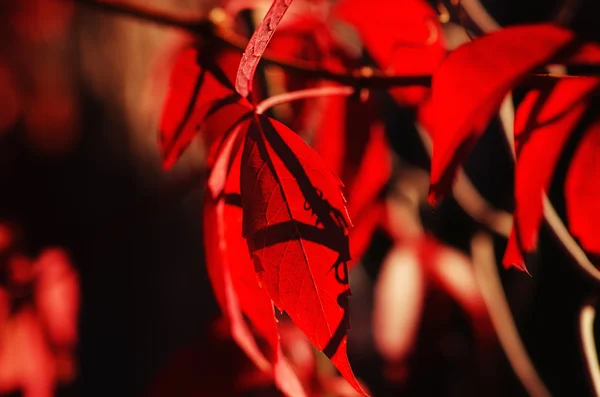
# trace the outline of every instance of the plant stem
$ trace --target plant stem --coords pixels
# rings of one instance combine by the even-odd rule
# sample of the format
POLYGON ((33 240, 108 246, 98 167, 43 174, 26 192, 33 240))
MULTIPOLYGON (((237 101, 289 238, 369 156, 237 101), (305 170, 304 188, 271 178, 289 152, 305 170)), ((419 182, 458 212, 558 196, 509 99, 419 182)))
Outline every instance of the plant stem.
MULTIPOLYGON (((173 28, 180 29, 215 40, 226 46, 243 52, 247 43, 247 39, 233 32, 220 28, 207 18, 189 18, 167 12, 136 5, 95 0, 75 0, 76 3, 110 14, 129 17, 173 28)), ((431 75, 390 75, 374 70, 369 69, 369 73, 363 73, 364 69, 347 72, 324 69, 312 62, 299 60, 289 61, 280 59, 274 56, 267 49, 260 62, 281 67, 289 71, 296 72, 305 76, 324 79, 355 87, 368 88, 383 88, 403 86, 429 86, 431 82, 431 75)))
POLYGON ((590 298, 582 307, 580 311, 580 333, 583 353, 586 363, 590 380, 596 395, 600 395, 600 367, 595 340, 594 331, 594 323, 596 315, 596 310, 595 306, 597 302, 597 298, 590 298))
POLYGON ((326 86, 322 87, 319 87, 288 92, 270 97, 259 103, 256 107, 256 114, 262 114, 267 110, 277 105, 297 100, 318 97, 337 95, 344 96, 351 96, 355 91, 355 89, 349 86, 326 86))
POLYGON ((566 226, 556 211, 545 192, 543 195, 543 215, 545 220, 555 235, 580 269, 586 275, 597 284, 600 284, 600 270, 591 262, 586 254, 581 247, 570 234, 566 226))
POLYGON ((479 233, 471 240, 471 247, 476 277, 486 305, 490 314, 491 320, 501 345, 511 366, 530 396, 543 397, 550 396, 549 392, 536 370, 530 358, 519 334, 504 293, 498 273, 494 255, 493 242, 487 234, 479 233))
MULTIPOLYGON (((223 45, 237 50, 241 52, 245 50, 248 39, 234 32, 222 28, 208 18, 196 17, 186 17, 168 12, 136 5, 98 0, 73 0, 78 4, 94 8, 106 13, 129 17, 173 28, 181 29, 219 42, 223 45)), ((385 88, 407 86, 423 86, 427 87, 431 85, 431 75, 390 75, 377 70, 368 69, 368 73, 364 73, 364 68, 348 72, 323 69, 313 62, 298 60, 290 61, 277 58, 268 50, 262 55, 261 62, 268 64, 278 66, 305 76, 323 79, 358 88, 385 88)), ((548 79, 580 76, 596 76, 600 74, 600 67, 596 65, 585 65, 585 71, 575 71, 569 75, 556 76, 542 73, 533 73, 525 83, 535 84, 548 79)))

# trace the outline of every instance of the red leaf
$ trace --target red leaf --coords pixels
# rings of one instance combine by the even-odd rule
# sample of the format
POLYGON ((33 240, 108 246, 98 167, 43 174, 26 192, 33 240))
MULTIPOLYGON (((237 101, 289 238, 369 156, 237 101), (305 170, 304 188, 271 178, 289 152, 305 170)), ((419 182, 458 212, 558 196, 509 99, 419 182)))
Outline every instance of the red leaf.
POLYGON ((430 201, 434 202, 448 191, 457 167, 468 154, 475 142, 482 134, 490 119, 494 115, 508 91, 518 84, 526 75, 537 67, 545 65, 563 48, 573 40, 573 34, 567 30, 551 25, 536 25, 506 28, 463 45, 449 55, 434 75, 432 83, 432 95, 426 106, 421 112, 421 121, 431 134, 433 139, 433 155, 431 167, 431 180, 430 201))
POLYGON ((229 265, 229 256, 233 251, 226 248, 223 215, 225 204, 222 199, 216 203, 212 201, 210 197, 205 197, 204 218, 206 262, 209 276, 218 303, 231 329, 232 336, 238 345, 255 364, 259 368, 265 371, 269 370, 270 364, 258 347, 254 338, 243 318, 238 297, 232 283, 229 265))
POLYGON ((354 222, 355 226, 350 229, 350 247, 351 257, 355 259, 351 265, 361 258, 370 243, 372 235, 376 228, 380 226, 385 216, 385 208, 380 196, 391 176, 392 170, 392 161, 391 152, 388 146, 383 127, 380 123, 376 122, 371 126, 369 140, 362 156, 359 168, 351 180, 352 184, 350 189, 348 211, 354 222))
MULTIPOLYGON (((363 0, 343 0, 337 5, 335 10, 337 15, 353 25, 358 31, 369 53, 386 73, 402 75, 423 75, 433 73, 437 68, 444 57, 446 52, 443 40, 443 35, 437 14, 424 0, 385 0, 374 5, 371 1, 363 0)), ((423 100, 428 90, 422 87, 404 87, 390 90, 396 100, 401 104, 415 105, 423 100)))
POLYGON ((600 255, 600 235, 597 230, 600 219, 600 192, 598 182, 600 178, 600 159, 598 155, 600 151, 600 119, 596 118, 585 134, 577 149, 570 165, 565 183, 566 206, 569 228, 572 235, 577 238, 584 249, 596 255, 600 255))
POLYGON ((346 263, 349 259, 347 227, 350 223, 338 180, 324 164, 323 160, 294 133, 282 124, 268 118, 257 116, 246 137, 242 159, 241 180, 242 205, 244 213, 243 229, 256 270, 276 306, 287 313, 317 348, 325 353, 355 389, 364 394, 351 370, 346 353, 348 320, 348 299, 349 291, 346 263))
MULTIPOLYGON (((245 121, 236 125, 231 132, 225 139, 222 144, 216 158, 212 163, 212 168, 207 182, 208 188, 213 199, 217 199, 224 191, 228 180, 234 158, 231 154, 239 151, 240 145, 240 140, 243 139, 243 134, 248 128, 249 121, 245 121)), ((236 171, 239 178, 239 170, 236 171)))
POLYGON ((305 396, 302 386, 281 351, 278 329, 272 302, 265 288, 260 287, 246 245, 242 236, 242 214, 240 188, 241 149, 233 156, 233 146, 226 146, 222 157, 224 162, 232 162, 223 193, 215 202, 207 197, 206 207, 205 238, 212 242, 213 246, 207 246, 207 250, 218 252, 218 256, 207 252, 207 260, 213 288, 217 294, 220 306, 231 324, 232 335, 238 344, 261 369, 266 370, 270 367, 258 349, 255 341, 242 316, 242 312, 261 336, 267 342, 269 361, 273 363, 274 379, 279 389, 289 396, 305 396), (215 234, 218 241, 218 247, 214 246, 215 234))
POLYGON ((279 23, 293 0, 274 0, 272 5, 262 21, 253 34, 247 45, 241 60, 237 74, 235 85, 235 89, 242 97, 246 97, 251 93, 252 89, 254 74, 260 60, 279 23))
POLYGON ((368 248, 373 236, 373 232, 380 226, 384 225, 386 213, 385 204, 381 202, 375 202, 365 209, 366 210, 354 219, 354 226, 350 231, 349 237, 350 243, 350 254, 353 259, 349 264, 349 269, 352 270, 357 261, 361 259, 363 255, 368 248))
POLYGON ((534 251, 537 246, 537 235, 543 214, 542 195, 548 189, 557 160, 567 139, 589 104, 589 94, 598 87, 598 80, 590 78, 567 78, 557 81, 555 85, 530 92, 521 104, 516 114, 515 127, 515 147, 517 155, 517 161, 515 173, 515 201, 514 224, 512 233, 504 260, 506 266, 514 265, 522 270, 526 270, 521 253, 534 251))
MULTIPOLYGON (((239 61, 239 56, 228 52, 221 52, 214 54, 206 48, 201 55, 196 48, 186 48, 179 56, 172 70, 169 91, 166 98, 160 125, 160 147, 163 158, 163 165, 166 169, 171 168, 203 126, 208 116, 218 112, 225 104, 228 112, 233 113, 227 118, 218 117, 213 119, 224 120, 228 122, 237 121, 236 116, 240 117, 251 108, 247 102, 243 100, 236 94, 230 81, 235 71, 234 67, 239 61)), ((209 145, 224 133, 224 129, 218 129, 215 134, 207 139, 209 145)))
POLYGON ((342 175, 344 168, 345 154, 347 127, 349 127, 346 122, 348 98, 340 96, 333 96, 325 98, 326 102, 323 107, 322 119, 317 123, 314 141, 312 144, 313 149, 322 156, 325 163, 332 171, 336 175, 342 175))
MULTIPOLYGON (((371 235, 383 217, 383 207, 377 201, 378 197, 391 176, 392 160, 382 124, 376 120, 377 114, 371 101, 365 104, 343 97, 330 97, 327 102, 323 119, 318 127, 313 148, 323 156, 325 161, 336 174, 342 176, 349 186, 349 200, 348 211, 356 226, 350 229, 351 258, 360 259, 371 239, 371 235)), ((352 260, 351 265, 357 262, 352 260)))
POLYGON ((348 207, 349 212, 352 217, 362 214, 377 198, 391 177, 392 169, 392 161, 391 152, 386 139, 383 125, 379 122, 375 122, 371 127, 369 133, 369 139, 362 155, 360 165, 355 174, 352 183, 349 195, 350 199, 348 207))

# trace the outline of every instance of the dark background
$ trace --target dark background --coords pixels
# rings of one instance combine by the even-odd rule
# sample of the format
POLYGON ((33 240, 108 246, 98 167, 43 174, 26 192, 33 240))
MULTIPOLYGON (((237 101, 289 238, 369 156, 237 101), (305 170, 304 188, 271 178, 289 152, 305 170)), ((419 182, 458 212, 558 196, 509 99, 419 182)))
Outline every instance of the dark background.
MULTIPOLYGON (((60 57, 59 68, 69 82, 69 93, 75 101, 79 131, 67 148, 57 151, 40 149, 25 131, 29 128, 25 116, 0 137, 0 219, 10 219, 21 226, 26 236, 27 250, 33 257, 45 247, 55 245, 67 248, 81 276, 82 298, 79 351, 80 372, 76 384, 62 389, 60 396, 141 395, 150 388, 158 372, 170 364, 169 357, 184 351, 192 369, 181 375, 195 378, 190 389, 203 383, 203 369, 207 362, 229 359, 230 346, 218 358, 218 348, 211 347, 207 329, 218 313, 203 264, 201 213, 202 185, 205 177, 202 162, 185 159, 170 174, 160 170, 157 145, 156 112, 136 110, 138 96, 141 108, 156 54, 180 38, 179 33, 166 33, 160 28, 129 19, 102 15, 99 11, 77 6, 66 33, 52 43, 28 45, 24 40, 2 45, 3 54, 14 63, 29 65, 60 57), (141 53, 134 59, 130 52, 141 53)), ((540 254, 529 265, 532 276, 512 270, 501 270, 504 285, 523 339, 541 375, 553 394, 573 396, 591 395, 579 351, 578 310, 583 300, 595 290, 575 269, 546 228, 541 229, 540 254)), ((477 371, 472 337, 464 314, 449 298, 439 292, 429 299, 414 361, 414 377, 401 395, 525 395, 501 352, 497 352, 497 377, 492 385, 472 379, 477 371), (464 347, 452 355, 439 354, 450 342, 464 347), (446 318, 443 328, 427 318, 446 318)), ((512 164, 498 124, 495 120, 469 160, 467 171, 486 198, 502 209, 512 210, 512 164)), ((471 235, 480 228, 449 198, 436 210, 424 209, 424 222, 443 240, 467 251, 471 235)), ((550 20, 565 2, 557 0, 485 0, 484 4, 502 25, 550 20)), ((427 160, 417 139, 410 132, 410 115, 389 105, 388 133, 395 150, 410 163, 427 168, 427 160)), ((357 374, 371 386, 376 396, 396 395, 400 392, 386 385, 381 374, 382 362, 374 353, 350 358, 357 374)), ((593 23, 598 14, 595 0, 566 2, 576 11, 570 25, 585 36, 598 38, 599 30, 593 23)), ((389 242, 377 235, 365 261, 369 277, 374 278, 389 242)), ((180 10, 206 10, 209 5, 194 1, 162 2, 157 7, 180 10)), ((560 212, 562 207, 561 178, 565 174, 558 171, 550 194, 560 212)), ((33 81, 40 68, 26 66, 20 69, 20 82, 33 81)), ((506 241, 496 235, 497 260, 501 258, 506 241)), ((36 83, 30 83, 29 96, 36 96, 36 83)))

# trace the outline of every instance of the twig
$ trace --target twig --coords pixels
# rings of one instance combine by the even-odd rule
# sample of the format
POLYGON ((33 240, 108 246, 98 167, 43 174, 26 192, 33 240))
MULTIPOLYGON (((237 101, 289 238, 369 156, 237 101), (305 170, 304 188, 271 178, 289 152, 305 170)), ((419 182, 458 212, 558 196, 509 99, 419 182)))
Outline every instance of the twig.
POLYGON ((492 323, 511 366, 529 394, 536 397, 549 396, 551 395, 536 371, 520 337, 503 291, 494 256, 493 244, 489 235, 479 234, 472 239, 472 253, 476 277, 481 289, 484 301, 489 311, 492 323))
POLYGON ((481 31, 485 33, 489 33, 502 28, 487 11, 483 6, 479 0, 461 0, 460 5, 467 15, 476 25, 481 31))
MULTIPOLYGON (((216 24, 208 19, 196 18, 188 18, 155 9, 148 9, 141 6, 121 3, 111 3, 95 0, 74 0, 79 4, 91 7, 107 13, 134 18, 173 28, 177 28, 215 40, 226 46, 243 52, 247 44, 247 39, 242 36, 228 30, 219 28, 216 24)), ((261 62, 281 67, 289 71, 296 72, 308 77, 320 78, 355 87, 374 88, 385 88, 403 86, 431 86, 431 75, 389 75, 376 70, 369 69, 369 73, 363 73, 363 69, 347 72, 341 72, 320 68, 316 63, 299 60, 289 61, 280 59, 267 50, 262 57, 261 62)))
MULTIPOLYGON (((94 8, 100 11, 115 15, 129 17, 173 28, 181 29, 217 41, 223 45, 243 52, 246 47, 248 39, 227 29, 222 28, 218 25, 218 21, 212 21, 208 18, 195 17, 191 18, 137 5, 96 0, 73 0, 78 4, 94 8)), ((272 52, 268 50, 262 56, 261 62, 281 67, 289 71, 296 72, 304 76, 323 79, 358 88, 385 88, 405 86, 431 86, 431 75, 389 75, 378 70, 368 69, 368 73, 364 73, 364 68, 348 72, 344 71, 336 71, 322 68, 316 63, 297 59, 293 61, 284 60, 274 56, 272 52)), ((540 73, 534 73, 527 79, 526 84, 534 84, 551 79, 558 78, 596 75, 600 75, 600 67, 593 65, 587 67, 580 71, 576 70, 569 75, 556 75, 540 73)))
POLYGON ((600 365, 597 352, 594 333, 594 323, 596 315, 595 305, 598 300, 594 298, 585 303, 580 310, 580 333, 583 353, 585 358, 591 383, 595 392, 596 396, 600 396, 600 365))
POLYGON ((583 250, 570 234, 565 225, 553 206, 546 194, 544 192, 543 197, 543 212, 544 218, 552 230, 555 235, 560 241, 569 254, 582 271, 597 283, 600 283, 600 272, 589 259, 583 250))

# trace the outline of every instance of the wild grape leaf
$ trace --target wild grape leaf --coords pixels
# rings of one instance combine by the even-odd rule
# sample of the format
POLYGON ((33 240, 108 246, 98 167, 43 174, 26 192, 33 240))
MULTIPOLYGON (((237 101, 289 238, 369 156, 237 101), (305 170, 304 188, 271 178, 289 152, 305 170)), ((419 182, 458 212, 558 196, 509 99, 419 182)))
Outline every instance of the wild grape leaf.
POLYGON ((369 133, 369 138, 360 161, 360 165, 351 181, 349 192, 350 200, 348 206, 349 213, 353 217, 363 215, 366 210, 375 202, 390 179, 392 171, 392 161, 391 152, 385 134, 383 125, 379 122, 372 123, 369 133))
POLYGON ((353 220, 354 226, 351 230, 349 235, 350 243, 350 254, 353 259, 349 264, 349 269, 352 270, 357 261, 361 259, 369 247, 372 240, 374 231, 379 227, 384 225, 386 217, 386 207, 384 201, 376 201, 371 204, 353 220))
MULTIPOLYGON (((335 15, 353 25, 357 30, 367 50, 382 70, 389 74, 406 75, 420 75, 431 74, 436 70, 446 53, 443 35, 437 14, 424 0, 386 0, 379 2, 375 5, 369 0, 342 0, 335 6, 335 15)), ((428 90, 422 87, 403 87, 389 90, 397 102, 403 105, 416 105, 424 99, 428 90)))
POLYGON ((336 175, 341 175, 349 188, 349 200, 348 211, 354 223, 349 235, 352 259, 360 259, 370 241, 373 230, 377 227, 383 216, 382 202, 378 201, 381 193, 391 176, 392 164, 391 152, 385 137, 383 126, 377 119, 378 114, 375 110, 373 100, 362 104, 352 98, 338 97, 330 97, 324 109, 324 116, 315 133, 314 149, 323 156, 326 163, 336 175))
POLYGON ((350 230, 350 250, 352 258, 358 259, 362 257, 370 242, 374 231, 382 223, 385 216, 384 200, 381 194, 390 179, 392 171, 392 158, 382 125, 378 122, 372 125, 369 139, 360 165, 350 187, 348 211, 356 225, 350 230))
POLYGON ((472 41, 458 48, 447 57, 433 76, 431 97, 420 111, 420 120, 433 137, 433 150, 431 168, 431 186, 429 200, 434 202, 440 198, 448 191, 457 168, 482 134, 490 119, 494 115, 508 91, 514 87, 531 71, 552 61, 575 38, 570 31, 548 24, 526 26, 510 27, 472 41))
MULTIPOLYGON (((321 117, 317 125, 312 146, 317 153, 321 155, 327 167, 336 175, 342 175, 344 168, 344 163, 346 155, 346 136, 347 132, 353 125, 347 123, 347 98, 340 96, 333 96, 326 98, 321 117)), ((358 134, 365 133, 359 129, 358 134)))
MULTIPOLYGON (((569 167, 565 184, 565 194, 567 215, 569 230, 573 236, 577 238, 583 249, 595 255, 600 255, 600 235, 597 230, 600 221, 599 217, 600 213, 600 193, 599 186, 596 182, 600 180, 600 159, 598 155, 600 151, 600 118, 596 117, 585 133, 577 148, 572 161, 569 167)), ((600 95, 600 84, 595 92, 600 95)))
POLYGON ((275 305, 286 312, 317 348, 325 353, 342 374, 355 389, 364 394, 351 369, 347 357, 348 301, 349 289, 346 262, 350 259, 347 231, 350 221, 340 189, 341 182, 327 168, 320 157, 298 136, 282 124, 263 116, 256 116, 247 134, 243 152, 241 174, 241 190, 243 214, 243 230, 255 268, 275 305))
POLYGON ((206 196, 203 215, 205 234, 204 240, 205 246, 207 271, 212 284, 212 288, 223 315, 229 325, 233 339, 253 362, 256 366, 264 371, 269 371, 271 366, 269 361, 260 350, 252 333, 248 327, 243 317, 238 296, 233 286, 229 264, 229 256, 237 254, 227 248, 224 234, 224 201, 213 202, 212 198, 206 196))
POLYGON ((306 395, 297 377, 281 351, 278 329, 272 302, 265 288, 260 286, 242 234, 242 215, 240 185, 241 149, 235 151, 233 145, 228 145, 223 150, 222 162, 232 162, 222 194, 215 199, 207 196, 205 211, 205 234, 211 234, 207 241, 212 241, 213 245, 206 248, 218 253, 207 253, 207 264, 209 268, 209 274, 221 308, 228 318, 231 326, 232 335, 238 344, 261 369, 269 371, 271 362, 274 379, 277 386, 285 395, 302 397, 306 395), (264 362, 265 358, 257 347, 255 339, 246 325, 242 312, 250 322, 259 335, 267 342, 269 364, 264 362), (218 240, 218 246, 214 246, 215 239, 218 240))
MULTIPOLYGON (((228 51, 220 51, 216 53, 207 49, 203 49, 201 54, 196 48, 189 47, 180 53, 172 70, 169 89, 166 97, 160 124, 160 148, 163 159, 163 165, 166 169, 171 168, 206 122, 207 118, 224 109, 229 113, 229 117, 210 117, 213 123, 221 121, 234 122, 250 110, 251 106, 236 94, 231 81, 240 59, 239 55, 228 51)), ((204 135, 206 143, 209 147, 224 134, 224 128, 219 129, 211 128, 212 135, 204 135)))
POLYGON ((309 13, 297 16, 291 21, 287 19, 293 15, 286 17, 286 24, 282 24, 278 27, 277 34, 273 36, 267 47, 269 52, 273 54, 279 59, 291 62, 298 60, 313 62, 320 65, 322 60, 327 57, 332 39, 328 28, 323 19, 318 15, 309 13))
POLYGON ((254 32, 247 45, 239 65, 235 85, 236 91, 243 97, 247 97, 252 92, 252 88, 255 71, 262 56, 278 25, 293 0, 274 0, 272 5, 262 21, 254 32))
POLYGON ((566 78, 558 80, 554 85, 530 91, 518 109, 515 121, 515 147, 517 158, 515 173, 515 200, 514 223, 504 259, 505 266, 514 266, 525 271, 522 253, 535 251, 537 244, 537 236, 543 214, 542 195, 549 187, 556 163, 565 143, 587 108, 590 100, 589 95, 599 87, 598 79, 589 78, 566 78))
MULTIPOLYGON (((215 160, 208 162, 212 168, 208 178, 207 185, 213 199, 218 199, 224 192, 226 186, 230 178, 229 176, 232 169, 233 161, 237 158, 231 154, 239 151, 245 133, 249 127, 250 120, 244 120, 234 126, 233 130, 226 136, 221 145, 216 149, 215 160)), ((239 176, 239 170, 237 175, 239 176)))

